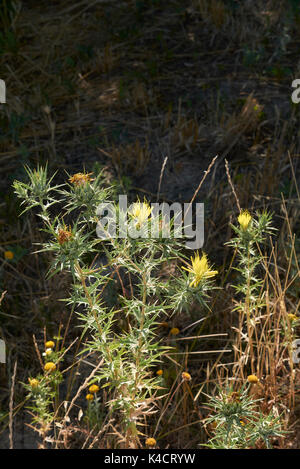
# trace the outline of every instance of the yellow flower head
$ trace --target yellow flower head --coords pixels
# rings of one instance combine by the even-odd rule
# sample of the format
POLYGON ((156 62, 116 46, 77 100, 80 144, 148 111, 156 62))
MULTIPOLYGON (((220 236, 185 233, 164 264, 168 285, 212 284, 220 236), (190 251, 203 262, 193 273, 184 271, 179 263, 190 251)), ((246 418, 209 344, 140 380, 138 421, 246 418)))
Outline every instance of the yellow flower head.
POLYGON ((14 253, 12 251, 8 250, 9 251, 5 251, 4 254, 4 258, 7 260, 12 260, 14 257, 14 253))
POLYGON ((180 331, 179 330, 177 327, 175 327, 171 329, 170 332, 171 335, 178 335, 180 331))
POLYGON ((77 173, 75 174, 69 178, 69 181, 73 184, 79 186, 91 181, 92 181, 91 177, 89 176, 94 173, 77 173))
POLYGON ((91 401, 94 399, 94 395, 92 394, 87 394, 86 396, 86 400, 91 401))
POLYGON ((49 349, 46 349, 45 354, 47 356, 51 355, 53 351, 51 348, 47 348, 49 349))
POLYGON ((148 219, 152 211, 152 209, 146 201, 142 202, 138 202, 134 203, 132 208, 130 212, 129 213, 134 220, 136 221, 136 225, 139 226, 143 225, 148 219))
POLYGON ((35 388, 39 385, 39 381, 36 379, 34 378, 30 379, 32 378, 28 378, 29 385, 33 388, 35 388))
POLYGON ((50 349, 54 348, 55 344, 53 341, 47 341, 45 344, 45 348, 47 349, 52 348, 50 349))
POLYGON ((183 380, 186 381, 190 381, 191 379, 191 375, 187 372, 182 372, 182 376, 181 374, 183 380))
POLYGON ((247 377, 247 381, 252 384, 255 384, 259 382, 259 380, 256 375, 250 375, 247 377))
POLYGON ((156 373, 158 376, 162 376, 163 375, 163 371, 164 370, 160 369, 156 371, 156 373))
POLYGON ((242 210, 238 218, 238 221, 240 225, 244 231, 247 230, 249 224, 252 218, 250 214, 247 210, 242 210))
POLYGON ((89 389, 90 393, 97 393, 99 390, 100 389, 98 385, 94 384, 90 386, 89 389))
POLYGON ((194 277, 190 284, 191 288, 192 286, 197 287, 201 280, 204 279, 210 278, 214 276, 219 272, 217 271, 211 270, 208 264, 207 256, 203 253, 202 257, 200 259, 199 254, 198 252, 193 259, 191 256, 191 258, 192 266, 188 268, 183 267, 183 269, 187 271, 193 275, 194 277))
POLYGON ((151 438, 147 438, 146 441, 146 446, 150 447, 154 447, 156 445, 156 441, 155 438, 149 437, 151 438))
POLYGON ((47 362, 44 366, 44 369, 46 372, 49 371, 51 372, 56 370, 56 366, 55 363, 51 362, 47 362))
POLYGON ((291 322, 299 320, 298 319, 298 318, 295 314, 291 313, 290 312, 287 316, 288 318, 291 322))

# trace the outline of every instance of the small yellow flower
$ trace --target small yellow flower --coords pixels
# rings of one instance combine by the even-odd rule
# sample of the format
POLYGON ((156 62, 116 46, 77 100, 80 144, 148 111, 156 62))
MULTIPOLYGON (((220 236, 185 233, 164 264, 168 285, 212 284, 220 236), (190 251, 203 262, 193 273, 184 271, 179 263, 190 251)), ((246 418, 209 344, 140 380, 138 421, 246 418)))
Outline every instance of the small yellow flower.
POLYGON ((51 348, 47 348, 49 349, 46 349, 45 354, 47 356, 51 355, 53 351, 51 348))
POLYGON ((190 374, 187 372, 182 372, 182 376, 181 374, 183 380, 186 381, 190 381, 192 379, 190 374))
POLYGON ((248 210, 242 210, 238 218, 238 221, 243 230, 246 231, 250 222, 252 218, 248 210))
POLYGON ((54 348, 55 344, 53 341, 47 341, 45 344, 45 348, 47 349, 54 348))
POLYGON ((164 370, 160 369, 156 371, 156 373, 158 376, 162 376, 163 375, 163 371, 164 370))
POLYGON ((44 366, 44 370, 46 371, 50 371, 51 372, 56 370, 56 366, 55 363, 51 362, 47 362, 44 366))
POLYGON ((5 251, 4 254, 4 258, 7 260, 12 260, 14 257, 14 253, 12 251, 8 250, 9 251, 5 251))
POLYGON ((33 388, 35 388, 39 385, 39 381, 36 379, 34 378, 30 379, 32 378, 28 378, 29 385, 33 388))
POLYGON ((247 381, 252 384, 255 384, 259 382, 259 380, 256 375, 250 375, 247 377, 247 381))
POLYGON ((77 173, 75 174, 69 178, 69 181, 73 184, 79 186, 91 181, 92 181, 91 177, 89 176, 94 173, 77 173))
POLYGON ((218 271, 211 270, 208 264, 208 262, 206 254, 204 252, 200 260, 199 253, 197 253, 194 258, 191 257, 192 266, 189 266, 189 268, 183 267, 183 269, 194 275, 194 277, 190 284, 191 288, 193 286, 197 287, 201 280, 203 279, 210 278, 218 274, 218 271))
POLYGON ((138 202, 134 203, 132 208, 129 214, 136 222, 136 226, 140 226, 144 224, 148 219, 152 211, 152 209, 146 201, 144 202, 138 202))
POLYGON ((146 446, 150 447, 154 447, 156 445, 156 441, 155 438, 149 437, 151 438, 147 438, 146 441, 146 446))
POLYGON ((177 327, 175 327, 171 329, 170 332, 171 335, 178 335, 180 331, 179 330, 177 327))
POLYGON ((291 313, 290 312, 287 316, 288 318, 291 322, 299 320, 298 319, 298 318, 295 314, 291 313))
POLYGON ((89 389, 90 393, 97 393, 99 390, 100 389, 98 385, 94 384, 90 386, 89 389))
POLYGON ((87 394, 86 396, 86 400, 91 401, 94 399, 94 395, 92 394, 87 394))

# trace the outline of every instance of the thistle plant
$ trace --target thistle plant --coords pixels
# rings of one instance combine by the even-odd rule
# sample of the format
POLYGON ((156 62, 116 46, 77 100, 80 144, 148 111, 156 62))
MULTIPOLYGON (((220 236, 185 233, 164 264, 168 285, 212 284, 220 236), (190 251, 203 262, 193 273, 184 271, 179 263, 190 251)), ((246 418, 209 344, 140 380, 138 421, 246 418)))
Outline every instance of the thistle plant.
POLYGON ((212 449, 247 449, 252 448, 259 444, 263 444, 268 449, 272 449, 272 439, 275 437, 281 437, 286 433, 281 428, 280 417, 273 416, 273 411, 266 415, 261 412, 257 411, 259 399, 253 399, 249 392, 251 386, 256 385, 248 381, 241 388, 238 392, 234 391, 232 387, 227 387, 226 391, 219 388, 216 396, 211 397, 208 406, 212 411, 212 415, 206 419, 206 425, 213 429, 214 435, 206 446, 212 449))
POLYGON ((266 212, 258 213, 256 219, 250 215, 249 211, 245 210, 240 213, 238 218, 239 226, 231 225, 237 236, 226 244, 233 247, 238 258, 238 266, 233 268, 240 273, 240 280, 237 285, 233 285, 234 288, 241 297, 241 300, 234 309, 239 312, 239 325, 237 329, 239 333, 239 357, 237 363, 241 368, 248 361, 248 357, 251 356, 251 371, 254 372, 254 355, 253 334, 255 330, 255 320, 256 314, 265 304, 262 300, 263 296, 260 291, 264 282, 258 275, 258 271, 263 259, 259 248, 259 244, 264 242, 267 235, 272 235, 276 229, 271 226, 271 215, 266 212), (242 334, 247 342, 245 350, 242 350, 241 340, 242 334), (246 325, 246 333, 244 330, 246 325))
POLYGON ((114 444, 123 447, 140 447, 145 416, 150 415, 155 411, 155 401, 161 388, 161 378, 155 371, 162 362, 166 353, 171 348, 164 345, 158 334, 159 323, 184 308, 188 311, 194 301, 205 305, 209 296, 209 289, 214 288, 211 279, 218 273, 209 266, 207 256, 195 253, 190 267, 186 259, 182 239, 165 236, 166 223, 172 226, 173 220, 167 222, 161 214, 154 215, 147 201, 134 203, 127 216, 114 199, 114 191, 105 185, 101 173, 93 178, 91 173, 78 173, 70 177, 65 185, 52 186, 47 179, 47 168, 39 168, 35 171, 27 170, 29 183, 14 182, 14 189, 26 209, 39 207, 45 231, 50 239, 42 245, 40 250, 53 253, 49 276, 62 271, 70 272, 72 283, 70 296, 63 300, 76 311, 82 330, 80 343, 84 342, 77 356, 92 356, 97 364, 102 363, 90 384, 89 392, 86 396, 88 423, 94 427, 102 422, 103 416, 99 412, 99 403, 104 389, 110 397, 106 401, 108 421, 113 418, 119 439, 114 444), (98 204, 109 200, 129 235, 125 237, 119 226, 119 237, 112 236, 108 226, 102 229, 106 236, 96 238, 98 204), (162 266, 177 261, 177 271, 166 279, 160 275, 162 266), (140 236, 150 233, 153 220, 158 228, 158 237, 140 236), (109 288, 115 288, 108 302, 109 288), (50 210, 55 203, 55 215, 50 210), (184 271, 182 264, 188 265, 184 271))
POLYGON ((55 417, 59 385, 62 381, 62 373, 58 370, 58 365, 62 358, 64 350, 57 351, 53 350, 55 344, 52 340, 45 343, 45 351, 43 355, 45 358, 45 362, 43 366, 43 373, 38 374, 36 377, 28 377, 28 383, 24 383, 24 386, 27 391, 27 399, 30 399, 30 403, 27 407, 30 411, 34 428, 41 436, 42 442, 41 448, 46 448, 46 439, 52 427, 55 417))
POLYGON ((191 257, 191 266, 187 262, 188 267, 183 266, 182 269, 188 273, 188 276, 183 272, 181 276, 174 279, 171 287, 172 293, 171 306, 176 311, 180 311, 184 310, 189 313, 190 307, 194 302, 199 302, 203 307, 208 307, 207 300, 210 297, 208 292, 216 288, 211 280, 211 279, 218 274, 218 271, 212 269, 209 265, 207 257, 205 253, 203 253, 201 259, 198 252, 194 257, 191 257))
POLYGON ((242 294, 250 314, 254 313, 257 306, 258 296, 258 291, 262 284, 262 280, 256 276, 256 271, 262 260, 258 249, 258 245, 264 242, 267 235, 272 235, 276 229, 271 226, 272 216, 266 212, 257 215, 257 220, 251 216, 249 212, 245 210, 240 213, 238 218, 239 226, 231 225, 237 236, 227 243, 230 246, 234 247, 238 255, 238 267, 234 267, 241 274, 242 280, 239 284, 234 286, 237 292, 242 294))

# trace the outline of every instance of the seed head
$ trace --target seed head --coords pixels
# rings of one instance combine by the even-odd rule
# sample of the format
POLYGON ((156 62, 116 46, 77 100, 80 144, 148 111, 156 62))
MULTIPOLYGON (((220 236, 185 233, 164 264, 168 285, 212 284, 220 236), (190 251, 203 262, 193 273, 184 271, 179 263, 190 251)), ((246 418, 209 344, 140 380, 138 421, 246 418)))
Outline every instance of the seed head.
POLYGON ((94 173, 77 173, 75 174, 69 178, 69 181, 73 184, 77 186, 83 185, 87 183, 92 181, 91 177, 90 176, 94 173))
POLYGON ((58 241, 60 245, 62 245, 70 240, 73 236, 73 235, 70 229, 61 229, 61 227, 58 231, 58 241))

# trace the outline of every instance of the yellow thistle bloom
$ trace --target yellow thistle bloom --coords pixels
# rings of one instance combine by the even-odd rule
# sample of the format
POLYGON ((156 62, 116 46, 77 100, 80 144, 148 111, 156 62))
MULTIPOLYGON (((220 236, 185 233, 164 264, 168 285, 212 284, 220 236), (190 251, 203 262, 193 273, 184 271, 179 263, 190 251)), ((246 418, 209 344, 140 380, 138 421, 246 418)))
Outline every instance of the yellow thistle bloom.
POLYGON ((39 381, 36 379, 34 378, 30 379, 32 378, 28 378, 29 385, 33 388, 35 388, 39 385, 39 381))
POLYGON ((55 363, 51 362, 47 362, 44 366, 44 370, 46 371, 50 371, 51 372, 56 370, 56 366, 55 363))
POLYGON ((295 314, 291 313, 290 312, 287 316, 288 318, 291 322, 299 320, 298 319, 298 318, 295 314))
POLYGON ((9 251, 5 251, 4 254, 4 258, 7 260, 12 260, 14 257, 14 253, 12 251, 8 250, 9 251))
POLYGON ((163 375, 163 371, 164 370, 160 369, 156 371, 156 373, 158 376, 162 376, 163 375))
POLYGON ((148 219, 152 211, 152 209, 147 202, 138 202, 134 203, 132 208, 130 212, 129 213, 134 220, 136 221, 136 225, 139 226, 143 225, 148 219))
POLYGON ((98 385, 94 384, 90 386, 89 389, 90 393, 97 393, 99 390, 100 389, 98 385))
POLYGON ((146 441, 146 446, 150 447, 154 447, 156 445, 156 441, 155 438, 149 437, 151 438, 147 438, 146 441))
POLYGON ((47 341, 45 344, 45 348, 47 349, 52 348, 50 349, 54 348, 55 344, 53 341, 47 341))
POLYGON ((92 181, 91 177, 89 176, 94 173, 77 173, 75 174, 69 178, 69 181, 73 184, 79 186, 91 181, 92 181))
POLYGON ((252 218, 248 210, 242 210, 238 218, 238 221, 243 230, 246 231, 250 222, 252 218))
POLYGON ((86 396, 86 400, 91 401, 94 399, 94 395, 92 394, 87 394, 86 396))
POLYGON ((182 372, 182 376, 181 374, 183 380, 186 381, 190 381, 192 379, 190 374, 187 372, 182 372))
POLYGON ((247 377, 247 381, 252 384, 255 384, 259 382, 259 380, 256 375, 250 375, 247 377))
POLYGON ((171 335, 178 335, 180 331, 179 330, 177 327, 175 327, 171 329, 170 332, 171 335))
POLYGON ((204 279, 210 278, 218 274, 218 271, 211 270, 208 264, 207 256, 203 253, 202 257, 200 259, 199 254, 198 252, 193 259, 191 256, 192 267, 191 265, 189 268, 183 267, 183 269, 194 275, 194 279, 193 279, 190 284, 191 288, 193 286, 197 287, 201 280, 204 279))

